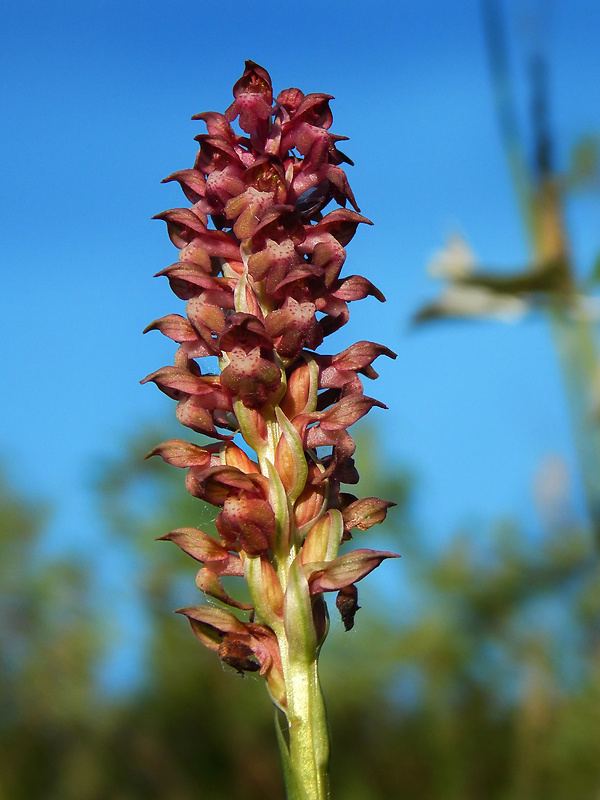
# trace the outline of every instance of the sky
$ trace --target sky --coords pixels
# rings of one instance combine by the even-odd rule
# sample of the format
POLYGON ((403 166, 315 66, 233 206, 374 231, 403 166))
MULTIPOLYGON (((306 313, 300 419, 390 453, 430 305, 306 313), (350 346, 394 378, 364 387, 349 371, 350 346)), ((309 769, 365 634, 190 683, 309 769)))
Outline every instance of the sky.
MULTIPOLYGON (((527 252, 497 129, 478 1, 408 0, 336 3, 326 0, 287 4, 270 0, 214 3, 158 0, 22 0, 2 3, 0 33, 1 121, 0 228, 2 370, 0 458, 11 481, 33 497, 45 497, 56 507, 50 534, 53 547, 84 550, 102 534, 89 486, 97 468, 146 424, 174 414, 174 404, 152 386, 139 386, 140 378, 173 360, 174 346, 158 334, 140 335, 151 319, 183 310, 165 281, 151 276, 177 259, 163 224, 150 218, 164 209, 184 204, 177 185, 159 183, 167 174, 192 166, 202 123, 189 120, 198 111, 225 109, 231 102, 231 89, 248 57, 270 70, 276 92, 289 86, 333 95, 334 132, 350 137, 343 150, 356 162, 347 171, 360 208, 375 224, 358 232, 348 249, 346 272, 368 276, 388 297, 381 307, 372 297, 351 307, 351 322, 330 343, 333 353, 362 338, 382 342, 398 353, 396 362, 379 360, 381 379, 367 390, 390 408, 371 412, 372 422, 383 433, 382 459, 408 467, 416 478, 415 511, 420 528, 433 538, 446 539, 462 525, 486 525, 497 516, 521 518, 536 527, 531 484, 543 460, 556 453, 574 470, 573 448, 559 371, 547 325, 537 317, 514 325, 482 322, 410 327, 413 313, 440 290, 425 271, 427 263, 451 233, 460 232, 485 264, 510 269, 523 265, 527 252)), ((551 117, 562 162, 579 136, 600 130, 598 94, 600 6, 592 0, 507 3, 512 61, 525 119, 525 66, 528 49, 541 35, 550 60, 551 117)), ((582 270, 589 266, 600 243, 598 200, 583 197, 569 207, 574 252, 582 270)))

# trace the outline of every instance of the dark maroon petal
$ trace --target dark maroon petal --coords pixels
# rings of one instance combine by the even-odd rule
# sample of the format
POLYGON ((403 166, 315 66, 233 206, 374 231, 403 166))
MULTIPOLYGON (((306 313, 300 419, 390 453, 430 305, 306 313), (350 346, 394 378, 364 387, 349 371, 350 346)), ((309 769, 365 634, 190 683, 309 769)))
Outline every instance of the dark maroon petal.
POLYGON ((195 169, 186 169, 174 173, 170 175, 161 182, 165 183, 175 181, 179 182, 184 193, 188 200, 193 204, 199 202, 205 195, 206 180, 203 174, 199 171, 195 169))
POLYGON ((321 311, 326 314, 320 321, 320 325, 324 336, 332 334, 348 322, 349 318, 349 310, 346 303, 330 295, 323 304, 317 301, 317 310, 321 311))
POLYGON ((193 138, 199 143, 200 147, 196 157, 194 168, 202 173, 209 175, 216 170, 222 170, 228 167, 233 167, 239 170, 240 176, 243 172, 243 165, 235 148, 229 140, 223 137, 206 134, 200 134, 193 138))
POLYGON ((376 297, 381 302, 385 302, 385 297, 370 281, 358 275, 354 275, 338 282, 335 287, 332 287, 332 292, 335 297, 348 302, 351 301, 363 299, 369 295, 376 297))
POLYGON ((386 551, 379 551, 364 549, 360 549, 339 557, 329 562, 305 565, 311 594, 329 591, 337 591, 362 579, 381 564, 383 560, 391 558, 399 558, 398 554, 386 551))
POLYGON ((325 171, 325 174, 330 182, 332 183, 337 190, 336 195, 336 199, 349 200, 351 204, 358 213, 360 209, 357 204, 353 193, 351 189, 345 172, 340 167, 333 165, 329 165, 325 171))
POLYGON ((211 390, 206 386, 201 377, 194 375, 186 370, 175 367, 164 367, 147 376, 139 383, 143 384, 150 382, 154 382, 161 391, 175 399, 179 399, 185 395, 203 395, 211 390))
POLYGON ((193 341, 197 339, 197 335, 188 320, 176 314, 171 314, 153 321, 144 329, 143 334, 153 330, 158 330, 166 336, 179 343, 186 341, 193 341))
POLYGON ((209 466, 211 459, 211 455, 219 450, 221 446, 220 443, 206 447, 199 446, 180 439, 171 439, 154 448, 146 457, 147 458, 158 454, 165 462, 178 467, 187 468, 194 466, 209 466))
POLYGON ((281 385, 281 370, 273 363, 261 357, 259 347, 255 348, 247 353, 241 348, 236 348, 230 352, 230 363, 223 371, 221 375, 221 384, 233 395, 241 398, 244 404, 250 408, 258 408, 264 406, 279 389, 281 385))
POLYGON ((273 204, 265 210, 252 235, 252 248, 254 252, 263 248, 269 239, 279 243, 287 239, 291 240, 294 246, 300 245, 306 237, 306 231, 299 214, 293 205, 281 204, 273 204))
POLYGON ((233 94, 235 98, 247 93, 259 93, 270 105, 273 99, 271 78, 268 71, 252 60, 246 60, 244 72, 242 76, 234 85, 233 90, 233 94))
POLYGON ((201 297, 194 297, 189 300, 186 306, 187 315, 197 336, 200 336, 208 349, 210 355, 220 355, 220 350, 217 339, 217 335, 221 333, 225 326, 225 315, 220 307, 203 301, 201 297))
POLYGON ((177 609, 175 613, 181 614, 187 617, 195 634, 203 644, 213 650, 218 652, 221 643, 226 635, 232 635, 239 637, 241 641, 250 641, 250 635, 245 624, 238 619, 230 612, 223 609, 210 606, 194 606, 177 609))
POLYGON ((376 524, 383 522, 386 517, 388 508, 396 506, 396 503, 381 500, 375 497, 370 497, 357 500, 351 503, 343 510, 342 514, 344 521, 344 525, 347 530, 357 527, 361 530, 366 530, 376 524))
POLYGON ((269 549, 270 541, 275 529, 275 519, 273 511, 269 503, 261 498, 251 497, 241 492, 238 496, 230 495, 225 501, 223 511, 220 516, 219 533, 226 526, 228 535, 238 539, 242 550, 252 556, 261 555, 269 549))
POLYGON ((341 589, 336 598, 336 607, 340 613, 345 630, 348 631, 352 629, 354 625, 354 618, 356 613, 360 608, 357 601, 358 593, 356 586, 352 584, 341 589))
POLYGON ((318 267, 320 271, 325 277, 325 283, 327 287, 332 286, 337 279, 346 258, 346 250, 333 235, 326 233, 322 233, 316 243, 314 239, 307 240, 304 247, 308 247, 312 245, 312 251, 310 262, 312 265, 318 267))
POLYGON ((322 339, 320 327, 315 316, 315 306, 311 303, 299 303, 290 297, 283 308, 270 313, 265 320, 265 325, 269 335, 273 338, 277 352, 284 358, 296 358, 305 346, 313 350, 321 343, 322 339))
POLYGON ((186 479, 186 488, 194 495, 214 505, 223 506, 229 496, 237 496, 244 491, 249 497, 264 498, 268 493, 268 480, 261 475, 257 474, 247 474, 236 468, 224 465, 219 465, 207 469, 191 468, 186 479))
POLYGON ((333 99, 331 95, 320 93, 309 93, 303 99, 293 116, 294 121, 304 120, 314 125, 327 129, 331 126, 333 120, 333 116, 329 106, 329 101, 333 99))
POLYGON ((362 395, 351 395, 345 397, 325 411, 316 413, 310 416, 320 421, 321 430, 333 431, 345 429, 349 427, 365 415, 373 407, 388 408, 382 403, 372 398, 362 395))
POLYGON ((253 606, 236 600, 227 593, 221 583, 219 578, 220 574, 215 569, 213 563, 199 570, 196 579, 196 584, 199 589, 206 594, 232 607, 242 610, 253 610, 253 606))
POLYGON ((222 351, 231 351, 237 348, 241 348, 246 352, 259 347, 271 350, 273 345, 272 341, 266 330, 262 321, 252 314, 237 312, 228 316, 219 339, 219 346, 222 351))
POLYGON ((218 649, 219 655, 222 660, 237 671, 241 676, 245 672, 251 672, 258 671, 262 668, 260 664, 256 659, 255 655, 249 644, 234 637, 226 634, 218 649))
POLYGON ((292 113, 298 109, 304 99, 304 95, 302 91, 296 88, 292 88, 281 91, 277 97, 277 103, 283 107, 288 113, 292 113))
MULTIPOLYGON (((176 411, 176 417, 181 424, 199 433, 223 440, 229 440, 233 438, 233 434, 223 434, 217 431, 215 425, 220 423, 215 420, 214 413, 207 409, 203 403, 207 399, 203 397, 190 397, 179 402, 176 411)), ((227 427, 224 424, 219 427, 227 427)))
POLYGON ((189 209, 181 208, 167 210, 154 216, 153 219, 163 220, 167 223, 168 233, 174 245, 179 248, 183 248, 194 237, 196 233, 204 233, 206 230, 205 222, 199 216, 189 209))
POLYGON ((247 133, 253 132, 257 127, 260 120, 266 120, 272 112, 272 103, 273 99, 271 81, 268 71, 248 59, 243 76, 237 81, 233 88, 234 102, 225 112, 225 118, 231 123, 239 114, 239 125, 247 133))
POLYGON ((380 355, 385 355, 393 359, 396 359, 396 354, 385 346, 368 341, 360 341, 333 357, 333 362, 335 366, 341 369, 348 369, 357 371, 361 371, 380 355))
POLYGON ((326 231, 330 233, 344 246, 352 239, 356 231, 358 224, 363 223, 371 225, 373 224, 369 219, 353 211, 346 209, 335 209, 325 216, 322 221, 317 224, 316 229, 319 231, 326 231))
MULTIPOLYGON (((187 527, 174 530, 157 539, 163 541, 172 541, 184 552, 196 560, 205 563, 213 563, 218 562, 224 564, 228 563, 230 559, 237 558, 239 563, 239 557, 229 553, 225 545, 215 538, 195 528, 187 527)), ((240 562, 239 574, 243 574, 243 569, 240 562)))
POLYGON ((218 285, 210 276, 205 269, 195 264, 183 263, 179 262, 156 273, 155 277, 164 276, 168 278, 171 289, 180 299, 186 300, 197 295, 204 288, 213 287, 217 291, 218 285))
POLYGON ((227 140, 234 143, 237 138, 233 129, 223 114, 216 112, 202 112, 191 117, 192 120, 201 120, 206 123, 209 136, 216 136, 227 140))
POLYGON ((353 458, 351 456, 355 451, 355 445, 354 440, 344 431, 343 435, 336 445, 333 450, 333 454, 330 459, 324 458, 323 462, 327 467, 325 473, 331 480, 335 480, 339 483, 354 485, 358 483, 360 478, 353 458))
POLYGON ((395 360, 396 354, 385 346, 364 341, 357 343, 336 356, 315 356, 320 368, 319 375, 319 388, 339 388, 346 387, 343 393, 354 393, 353 389, 357 389, 360 394, 362 390, 360 381, 357 382, 357 372, 371 379, 377 378, 378 374, 371 366, 371 362, 380 355, 385 355, 395 360))
POLYGON ((267 238, 265 247, 261 250, 252 254, 248 260, 248 268, 250 273, 255 280, 260 281, 268 277, 269 286, 277 285, 288 273, 293 268, 304 263, 302 256, 297 252, 292 239, 285 239, 279 243, 267 238))

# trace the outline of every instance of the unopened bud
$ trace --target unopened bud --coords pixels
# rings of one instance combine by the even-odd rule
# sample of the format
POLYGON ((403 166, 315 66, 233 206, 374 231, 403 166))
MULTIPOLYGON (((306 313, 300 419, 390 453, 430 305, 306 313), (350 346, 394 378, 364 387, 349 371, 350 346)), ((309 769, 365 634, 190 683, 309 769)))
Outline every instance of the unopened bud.
POLYGON ((301 560, 303 564, 328 561, 336 557, 343 533, 343 523, 341 514, 337 509, 330 510, 310 528, 301 551, 301 560))
POLYGON ((308 527, 320 517, 323 512, 325 507, 328 488, 326 482, 322 482, 316 485, 307 484, 295 504, 294 511, 294 519, 296 527, 300 532, 305 532, 308 527))
POLYGON ((301 414, 314 412, 316 408, 318 379, 318 367, 312 358, 307 357, 306 363, 300 365, 295 368, 288 379, 286 392, 281 402, 281 409, 290 420, 301 414))

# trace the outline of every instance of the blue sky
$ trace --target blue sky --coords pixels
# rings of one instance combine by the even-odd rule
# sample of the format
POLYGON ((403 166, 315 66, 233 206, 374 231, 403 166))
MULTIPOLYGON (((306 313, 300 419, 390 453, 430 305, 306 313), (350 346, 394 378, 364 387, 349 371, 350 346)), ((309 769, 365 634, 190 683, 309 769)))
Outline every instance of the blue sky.
MULTIPOLYGON (((536 524, 530 485, 543 457, 556 452, 573 464, 569 425, 551 342, 544 321, 534 319, 512 326, 489 322, 408 330, 412 313, 438 291, 424 268, 449 233, 461 231, 484 262, 509 268, 523 264, 526 251, 496 128, 478 2, 431 0, 386 2, 224 3, 154 0, 51 0, 44 4, 23 1, 3 5, 0 50, 2 86, 0 227, 2 371, 0 454, 14 483, 56 504, 53 535, 56 546, 82 548, 97 529, 88 486, 98 462, 119 451, 123 439, 145 423, 173 413, 173 404, 152 386, 139 387, 138 379, 173 359, 173 344, 154 333, 142 338, 141 331, 155 317, 182 310, 165 282, 150 277, 177 258, 163 224, 149 219, 154 213, 183 203, 177 187, 159 183, 166 174, 192 165, 202 124, 188 119, 202 110, 225 110, 247 57, 269 69, 276 91, 291 86, 334 94, 334 132, 351 137, 344 150, 356 161, 348 176, 362 210, 376 225, 360 231, 348 249, 347 271, 367 275, 389 298, 383 307, 371 298, 354 306, 352 321, 330 346, 336 351, 361 338, 383 342, 398 353, 397 362, 381 362, 381 380, 368 391, 388 404, 390 411, 372 411, 373 421, 384 431, 386 456, 410 467, 418 478, 416 506, 419 524, 434 536, 447 538, 461 523, 487 521, 496 515, 517 516, 536 524)), ((541 14, 551 62, 552 118, 562 159, 579 135, 600 130, 598 95, 600 8, 594 1, 556 2, 541 14)), ((570 207, 575 252, 583 268, 590 263, 600 242, 598 200, 580 199, 570 207)), ((507 3, 519 43, 512 51, 522 97, 524 56, 532 36, 527 20, 543 3, 507 3)))

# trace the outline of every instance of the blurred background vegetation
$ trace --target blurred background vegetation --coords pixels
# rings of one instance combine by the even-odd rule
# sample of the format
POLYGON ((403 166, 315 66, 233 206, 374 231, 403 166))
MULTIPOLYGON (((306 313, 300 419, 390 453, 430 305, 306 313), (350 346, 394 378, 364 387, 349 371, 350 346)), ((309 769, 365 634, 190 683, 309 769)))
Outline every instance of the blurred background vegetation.
MULTIPOLYGON (((411 476, 399 465, 380 464, 376 432, 363 429, 358 444, 364 493, 395 498, 400 504, 379 536, 383 544, 400 550, 402 591, 384 581, 365 581, 355 630, 346 634, 336 618, 321 661, 333 742, 332 778, 335 796, 351 800, 378 800, 393 797, 439 800, 555 800, 600 796, 600 576, 590 533, 573 519, 558 463, 549 465, 536 488, 544 534, 535 541, 513 521, 493 523, 488 531, 460 530, 445 549, 427 546, 411 518, 411 476)), ((166 431, 152 430, 127 445, 121 458, 103 466, 97 481, 98 506, 116 542, 129 549, 136 592, 143 598, 144 668, 136 685, 109 692, 99 677, 99 664, 114 657, 114 621, 94 593, 93 562, 42 557, 40 547, 49 511, 3 484, 0 495, 0 566, 3 589, 0 619, 2 714, 0 720, 0 797, 10 800, 179 800, 283 797, 270 704, 260 681, 234 673, 195 640, 185 621, 170 613, 182 602, 198 602, 193 563, 172 545, 153 540, 177 525, 194 524, 211 529, 210 509, 184 493, 180 472, 141 457, 166 431)))

